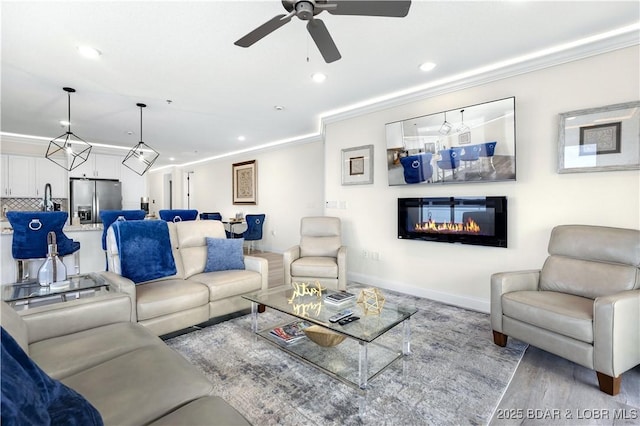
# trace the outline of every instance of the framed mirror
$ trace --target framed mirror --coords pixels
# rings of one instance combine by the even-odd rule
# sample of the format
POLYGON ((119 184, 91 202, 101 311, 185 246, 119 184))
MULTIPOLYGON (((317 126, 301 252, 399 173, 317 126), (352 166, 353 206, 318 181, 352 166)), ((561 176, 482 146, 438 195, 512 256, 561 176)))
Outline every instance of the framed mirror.
POLYGON ((389 185, 471 183, 516 180, 515 119, 515 97, 511 97, 484 103, 467 106, 386 124, 387 162, 389 185))

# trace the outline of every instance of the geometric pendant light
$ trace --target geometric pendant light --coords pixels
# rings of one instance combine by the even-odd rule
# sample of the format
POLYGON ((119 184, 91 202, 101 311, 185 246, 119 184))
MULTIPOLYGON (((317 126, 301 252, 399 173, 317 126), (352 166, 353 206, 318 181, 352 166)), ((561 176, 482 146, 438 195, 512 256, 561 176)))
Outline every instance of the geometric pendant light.
POLYGON ((45 157, 62 167, 70 171, 76 168, 87 160, 91 150, 92 146, 71 132, 70 94, 75 92, 74 88, 65 87, 62 89, 68 93, 68 112, 67 131, 58 137, 50 141, 45 157))
POLYGON ((448 135, 452 128, 452 126, 446 119, 446 110, 444 113, 444 121, 441 126, 439 132, 440 133, 444 135, 448 135))
POLYGON ((461 123, 457 130, 459 134, 458 136, 459 144, 467 144, 471 142, 471 138, 470 129, 464 122, 464 109, 460 110, 461 116, 461 123))
POLYGON ((124 165, 141 176, 151 167, 159 156, 159 153, 143 142, 142 135, 142 108, 146 107, 146 105, 142 103, 135 104, 140 108, 140 142, 130 150, 122 163, 124 165))

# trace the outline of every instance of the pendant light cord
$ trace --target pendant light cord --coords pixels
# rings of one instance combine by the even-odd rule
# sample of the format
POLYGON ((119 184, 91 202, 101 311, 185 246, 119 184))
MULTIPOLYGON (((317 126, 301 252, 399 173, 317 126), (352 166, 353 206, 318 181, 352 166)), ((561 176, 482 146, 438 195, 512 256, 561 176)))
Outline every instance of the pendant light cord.
POLYGON ((71 131, 71 123, 70 116, 71 112, 70 103, 70 92, 66 92, 68 93, 68 126, 67 133, 69 134, 73 133, 71 131))

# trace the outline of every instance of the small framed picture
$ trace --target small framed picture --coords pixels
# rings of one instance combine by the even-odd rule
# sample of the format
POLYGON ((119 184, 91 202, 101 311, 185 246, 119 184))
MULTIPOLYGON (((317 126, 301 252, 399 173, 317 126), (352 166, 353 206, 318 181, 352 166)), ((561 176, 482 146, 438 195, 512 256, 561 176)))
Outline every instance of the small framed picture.
POLYGON ((255 160, 238 163, 232 164, 232 182, 233 204, 236 205, 257 205, 257 165, 255 160))
POLYGON ((640 169, 640 100, 596 108, 572 111, 560 114, 558 142, 558 173, 589 172, 640 169))
POLYGON ((346 185, 369 184, 373 183, 373 145, 361 146, 342 150, 342 185, 346 185))

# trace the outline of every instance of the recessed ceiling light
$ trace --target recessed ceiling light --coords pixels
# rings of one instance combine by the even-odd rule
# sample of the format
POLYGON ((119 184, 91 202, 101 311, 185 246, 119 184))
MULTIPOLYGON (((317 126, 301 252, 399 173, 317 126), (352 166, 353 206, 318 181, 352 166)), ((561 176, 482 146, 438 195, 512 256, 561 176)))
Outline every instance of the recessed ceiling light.
POLYGON ((274 109, 277 111, 281 111, 285 109, 285 107, 280 105, 276 105, 275 107, 274 105, 274 109))
POLYGON ((68 121, 64 120, 60 120, 59 123, 63 126, 69 126, 71 123, 68 121))
POLYGON ((436 64, 432 62, 423 62, 419 67, 420 70, 425 72, 433 70, 436 66, 436 64))
POLYGON ((175 161, 175 158, 173 157, 169 157, 170 162, 171 161, 175 161))
POLYGON ((101 55, 102 54, 99 50, 89 46, 78 46, 77 49, 80 54, 86 58, 93 59, 98 59, 101 55))
POLYGON ((246 140, 245 136, 241 136, 243 135, 237 137, 238 141, 244 141, 246 140))
POLYGON ((319 73, 314 73, 311 77, 315 83, 321 83, 325 81, 327 77, 325 74, 321 73, 317 72, 319 73))

